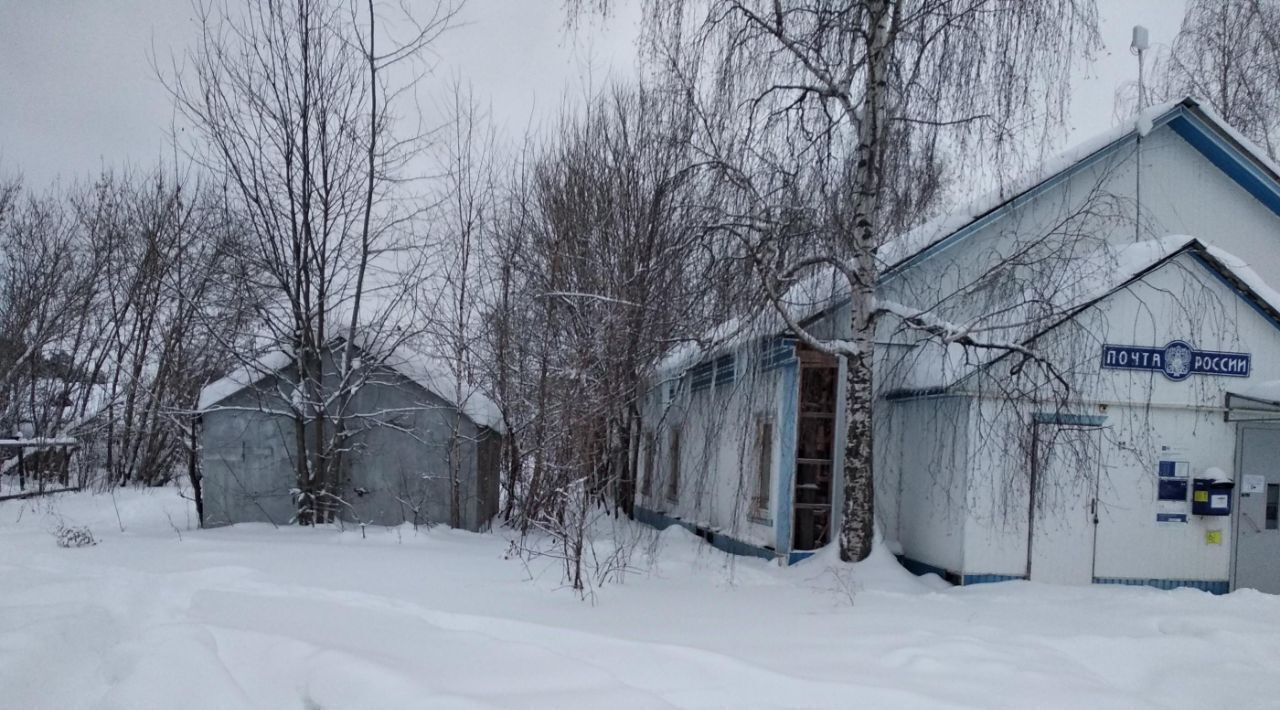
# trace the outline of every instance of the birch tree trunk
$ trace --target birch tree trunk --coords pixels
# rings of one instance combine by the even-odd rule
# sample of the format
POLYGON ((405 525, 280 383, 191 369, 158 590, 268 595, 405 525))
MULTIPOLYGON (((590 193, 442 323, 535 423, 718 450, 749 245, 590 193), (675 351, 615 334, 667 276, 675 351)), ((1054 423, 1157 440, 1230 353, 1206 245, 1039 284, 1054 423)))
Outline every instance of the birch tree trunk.
POLYGON ((864 108, 858 127, 854 188, 857 192, 853 217, 853 276, 850 280, 852 351, 847 355, 846 420, 848 428, 843 465, 844 494, 839 535, 840 558, 847 562, 863 560, 870 554, 874 531, 874 482, 873 431, 874 388, 873 371, 875 325, 874 308, 877 267, 874 256, 877 243, 877 226, 880 158, 884 147, 881 131, 889 53, 895 19, 892 1, 878 0, 868 5, 869 30, 868 69, 865 73, 864 108))

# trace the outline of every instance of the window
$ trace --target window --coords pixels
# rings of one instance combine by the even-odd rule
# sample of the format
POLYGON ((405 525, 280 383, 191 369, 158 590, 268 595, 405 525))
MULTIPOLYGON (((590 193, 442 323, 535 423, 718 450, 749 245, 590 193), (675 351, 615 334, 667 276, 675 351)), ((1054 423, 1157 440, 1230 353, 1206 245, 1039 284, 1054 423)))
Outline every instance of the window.
POLYGON ((714 382, 717 387, 724 385, 732 384, 736 378, 736 363, 734 354, 729 354, 717 358, 714 362, 714 382))
POLYGON ((669 450, 670 468, 667 483, 666 497, 672 501, 678 500, 680 472, 680 430, 674 427, 670 432, 670 446, 669 450))
POLYGON ((1268 530, 1275 530, 1280 529, 1280 484, 1268 484, 1266 492, 1265 527, 1268 530))
POLYGON ((796 360, 795 340, 784 338, 776 338, 762 342, 760 354, 762 370, 770 370, 790 364, 796 360))
POLYGON ((712 384, 714 375, 712 362, 705 362, 689 370, 689 375, 691 382, 691 391, 696 393, 710 388, 712 384))
POLYGON ((770 505, 772 470, 773 463, 772 459, 773 427, 772 421, 762 416, 757 418, 756 437, 756 493, 752 501, 752 513, 757 517, 767 517, 770 505))
POLYGON ((651 493, 655 467, 655 458, 657 451, 656 433, 651 432, 646 432, 644 440, 644 465, 643 476, 641 484, 641 494, 648 497, 651 493))

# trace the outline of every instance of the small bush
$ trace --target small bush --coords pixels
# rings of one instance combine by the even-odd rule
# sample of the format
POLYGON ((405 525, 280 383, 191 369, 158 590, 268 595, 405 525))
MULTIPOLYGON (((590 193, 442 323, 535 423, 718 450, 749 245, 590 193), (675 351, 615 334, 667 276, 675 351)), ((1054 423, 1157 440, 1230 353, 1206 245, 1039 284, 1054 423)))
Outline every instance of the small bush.
POLYGON ((61 522, 55 532, 55 536, 58 546, 65 548, 78 548, 96 545, 97 541, 87 526, 69 526, 61 522))

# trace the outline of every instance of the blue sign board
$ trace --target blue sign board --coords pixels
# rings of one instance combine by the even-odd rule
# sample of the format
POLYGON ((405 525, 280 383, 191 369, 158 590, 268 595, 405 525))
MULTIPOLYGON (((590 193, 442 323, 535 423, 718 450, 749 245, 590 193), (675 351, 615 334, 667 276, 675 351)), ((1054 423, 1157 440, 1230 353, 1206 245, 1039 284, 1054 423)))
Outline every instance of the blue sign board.
POLYGON ((1197 350, 1185 341, 1175 340, 1162 347, 1150 347, 1107 344, 1103 346, 1101 367, 1110 369, 1157 371, 1172 381, 1181 381, 1194 374, 1240 377, 1249 377, 1251 370, 1251 354, 1197 350))

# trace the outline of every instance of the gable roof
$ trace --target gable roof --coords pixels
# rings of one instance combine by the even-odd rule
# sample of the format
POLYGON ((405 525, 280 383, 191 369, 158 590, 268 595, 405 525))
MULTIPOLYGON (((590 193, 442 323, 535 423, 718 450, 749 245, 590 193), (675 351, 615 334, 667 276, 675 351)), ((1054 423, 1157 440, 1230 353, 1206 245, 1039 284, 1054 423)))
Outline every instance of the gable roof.
POLYGON ((1025 342, 1030 343, 1110 296, 1142 280, 1150 274, 1179 256, 1189 255, 1240 297, 1274 327, 1280 330, 1280 293, 1273 289, 1243 260, 1198 238, 1184 235, 1176 235, 1134 245, 1123 250, 1113 283, 1067 309, 1061 317, 1032 335, 1025 342), (1136 256, 1145 250, 1149 257, 1136 256))
MULTIPOLYGON (((497 405, 473 386, 463 384, 460 397, 458 383, 444 361, 417 351, 405 345, 393 349, 381 364, 456 407, 476 424, 500 433, 504 432, 503 418, 497 405)), ((232 395, 258 384, 270 376, 290 366, 294 361, 293 354, 278 348, 244 364, 203 388, 198 401, 197 412, 203 412, 213 409, 232 395)))
POLYGON ((292 355, 284 350, 273 350, 243 364, 217 380, 208 384, 202 388, 198 400, 197 411, 207 410, 242 390, 257 384, 271 375, 289 366, 293 361, 292 355))
POLYGON ((1075 174, 1096 164, 1158 128, 1167 126, 1225 174, 1274 213, 1280 217, 1280 167, 1261 149, 1229 125, 1211 109, 1192 97, 1147 108, 1130 120, 1074 146, 1041 164, 1034 170, 1009 184, 958 207, 886 243, 878 253, 884 279, 892 278, 914 263, 940 252, 969 235, 977 232, 1011 208, 1035 197, 1075 174))
MULTIPOLYGON (((1157 128, 1167 126, 1275 214, 1280 215, 1280 167, 1259 148, 1195 98, 1190 97, 1146 108, 1133 118, 1065 150, 1022 177, 976 199, 963 204, 885 243, 877 253, 882 283, 903 273, 910 265, 936 255, 995 221, 1006 211, 1045 192, 1079 172, 1099 163, 1157 128)), ((771 310, 749 318, 729 320, 713 329, 702 340, 710 346, 688 343, 672 349, 654 369, 660 377, 675 377, 684 369, 752 339, 785 331, 785 321, 771 310)), ((810 321, 847 301, 845 286, 833 269, 819 269, 784 293, 780 300, 797 322, 810 321)))
MULTIPOLYGON (((1141 281, 1149 275, 1180 256, 1189 256, 1240 297, 1274 327, 1280 330, 1280 293, 1273 289, 1241 259, 1196 237, 1175 235, 1160 239, 1141 242, 1122 249, 1115 256, 1115 268, 1106 280, 1080 284, 1079 288, 1062 296, 1060 315, 1015 344, 1030 349, 1036 341, 1111 296, 1141 281)), ((946 381, 895 390, 885 395, 890 398, 902 398, 926 393, 937 394, 948 390, 1011 355, 1013 351, 988 351, 989 357, 983 358, 967 354, 965 368, 946 381)))

